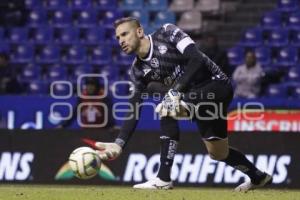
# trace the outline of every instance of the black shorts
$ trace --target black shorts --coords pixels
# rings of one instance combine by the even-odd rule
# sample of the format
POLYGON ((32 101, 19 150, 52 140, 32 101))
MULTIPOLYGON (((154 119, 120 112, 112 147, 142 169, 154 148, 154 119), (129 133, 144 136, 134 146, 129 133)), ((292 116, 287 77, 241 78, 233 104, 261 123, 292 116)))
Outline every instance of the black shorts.
POLYGON ((229 105, 232 100, 233 96, 233 90, 232 85, 224 81, 210 81, 205 84, 198 87, 192 87, 189 91, 185 93, 184 100, 185 101, 194 105, 195 110, 193 120, 196 122, 203 139, 208 140, 216 140, 223 139, 227 138, 227 110, 229 105))

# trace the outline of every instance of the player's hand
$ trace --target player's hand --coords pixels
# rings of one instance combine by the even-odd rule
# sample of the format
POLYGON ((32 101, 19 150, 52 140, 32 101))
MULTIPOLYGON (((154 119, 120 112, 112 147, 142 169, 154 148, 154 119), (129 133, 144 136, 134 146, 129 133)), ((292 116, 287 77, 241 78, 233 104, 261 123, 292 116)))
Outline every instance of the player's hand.
POLYGON ((160 116, 161 117, 163 117, 170 116, 174 118, 178 117, 183 116, 183 113, 185 113, 184 116, 188 116, 187 115, 185 111, 186 109, 189 110, 187 104, 183 101, 180 99, 182 98, 182 94, 179 92, 175 90, 171 89, 165 96, 161 103, 158 104, 155 110, 160 116))
POLYGON ((103 160, 113 160, 117 158, 122 152, 122 147, 115 143, 108 143, 100 142, 96 142, 95 144, 95 148, 99 149, 97 150, 96 150, 99 155, 100 159, 103 160))

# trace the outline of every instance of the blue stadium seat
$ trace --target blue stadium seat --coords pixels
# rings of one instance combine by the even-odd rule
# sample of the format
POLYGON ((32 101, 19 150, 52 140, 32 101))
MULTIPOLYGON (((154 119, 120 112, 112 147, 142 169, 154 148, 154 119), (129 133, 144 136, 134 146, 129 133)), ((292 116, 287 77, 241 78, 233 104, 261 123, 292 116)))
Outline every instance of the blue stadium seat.
POLYGON ((167 23, 171 23, 175 24, 176 20, 175 18, 175 14, 173 12, 167 11, 160 11, 162 12, 158 12, 155 16, 155 17, 153 21, 153 27, 157 28, 162 26, 163 24, 167 23))
POLYGON ((73 65, 85 63, 87 60, 86 52, 86 48, 84 46, 78 45, 74 45, 67 49, 66 55, 65 55, 63 60, 65 64, 68 64, 73 65))
POLYGON ((118 65, 129 66, 131 65, 133 61, 135 56, 131 55, 128 55, 122 51, 121 50, 117 56, 116 62, 118 65))
POLYGON ((150 17, 149 12, 145 9, 143 10, 137 10, 130 12, 129 16, 130 15, 132 17, 139 19, 140 22, 145 29, 146 26, 147 28, 150 20, 150 17))
POLYGON ((79 40, 80 33, 78 28, 74 26, 69 26, 67 27, 61 28, 58 33, 57 42, 64 45, 69 45, 78 42, 79 40))
POLYGON ((262 43, 263 45, 263 33, 262 29, 258 28, 251 28, 253 29, 249 29, 244 32, 242 39, 240 44, 244 46, 251 47, 256 47, 261 45, 262 43))
POLYGON ((34 49, 33 45, 28 43, 23 43, 25 44, 20 44, 15 46, 17 47, 13 48, 13 51, 11 55, 11 62, 16 63, 29 63, 33 62, 34 58, 34 49))
POLYGON ((280 29, 277 29, 271 30, 268 36, 267 43, 268 46, 273 47, 279 47, 286 46, 288 44, 289 38, 289 34, 288 30, 279 28, 280 29))
POLYGON ((287 78, 287 81, 300 82, 300 70, 299 66, 295 67, 291 67, 288 72, 287 75, 286 80, 287 78))
POLYGON ((84 31, 82 39, 82 43, 86 45, 93 45, 101 43, 105 41, 105 29, 101 27, 95 26, 93 27, 88 28, 84 31))
POLYGON ((104 16, 102 18, 103 25, 107 28, 113 28, 114 21, 119 18, 123 16, 123 13, 117 10, 106 10, 108 11, 104 11, 104 16))
POLYGON ((283 66, 291 66, 296 64, 298 59, 298 53, 296 48, 294 47, 283 47, 285 48, 281 48, 278 52, 278 55, 276 57, 276 65, 283 66))
POLYGON ((71 82, 76 82, 78 77, 79 77, 79 75, 89 74, 92 73, 92 66, 90 64, 84 63, 85 64, 75 65, 73 66, 72 73, 70 79, 73 81, 71 82))
POLYGON ((58 63, 60 60, 60 49, 57 45, 51 44, 47 44, 49 45, 46 45, 41 48, 41 52, 38 54, 37 58, 37 62, 43 64, 51 64, 58 63))
POLYGON ((10 53, 11 47, 9 43, 5 42, 0 42, 0 52, 3 53, 10 53))
POLYGON ((270 48, 263 46, 255 48, 255 53, 257 61, 257 62, 263 66, 266 66, 270 64, 271 62, 271 52, 270 48))
POLYGON ((55 64, 54 66, 50 66, 49 65, 48 70, 46 75, 47 81, 51 81, 52 83, 52 81, 61 80, 66 80, 67 78, 67 72, 66 67, 59 64, 55 64))
POLYGON ((44 44, 53 42, 53 38, 54 34, 53 28, 50 26, 39 26, 34 29, 32 39, 35 44, 44 44))
POLYGON ((299 4, 298 0, 278 0, 277 5, 277 6, 280 11, 287 12, 291 12, 297 10, 299 8, 299 4))
POLYGON ((228 61, 229 59, 229 64, 235 66, 240 65, 244 63, 244 56, 245 52, 244 48, 236 46, 237 47, 235 47, 228 49, 227 53, 228 61))
POLYGON ((48 23, 47 18, 47 16, 45 10, 41 9, 34 9, 29 12, 28 23, 29 26, 34 27, 47 24, 48 23))
POLYGON ((300 24, 300 11, 296 11, 298 12, 294 12, 290 14, 288 18, 286 27, 291 30, 299 30, 300 24))
POLYGON ((108 79, 109 81, 118 80, 120 79, 118 79, 119 77, 119 68, 117 66, 110 64, 103 66, 103 68, 102 68, 100 73, 103 75, 105 75, 108 79))
POLYGON ((22 68, 22 70, 18 77, 19 81, 22 83, 28 83, 34 80, 42 79, 41 78, 41 73, 40 66, 31 64, 32 65, 28 65, 22 68))
POLYGON ((300 99, 300 84, 299 83, 295 85, 292 89, 292 95, 291 93, 292 97, 296 98, 299 99, 300 99))
POLYGON ((92 52, 90 54, 89 59, 89 63, 93 65, 102 65, 110 63, 112 59, 111 57, 112 53, 112 51, 110 47, 101 45, 102 46, 97 46, 92 48, 92 52))
POLYGON ((39 0, 25 0, 25 5, 27 9, 39 8, 43 6, 43 1, 39 0))
POLYGON ((23 43, 28 41, 29 31, 27 27, 14 27, 16 28, 11 28, 9 31, 9 42, 14 43, 23 43))
POLYGON ((47 0, 46 3, 46 8, 51 10, 55 10, 63 8, 67 8, 68 6, 68 0, 47 0))
POLYGON ((281 27, 282 21, 281 17, 281 13, 276 11, 272 11, 272 12, 265 13, 261 20, 261 24, 263 29, 268 30, 276 29, 281 27))
POLYGON ((51 20, 54 27, 64 27, 72 25, 72 12, 71 10, 66 8, 67 9, 60 9, 54 10, 51 16, 51 20))
POLYGON ((101 10, 113 10, 117 9, 118 5, 118 0, 95 0, 95 7, 101 10))
POLYGON ((154 12, 161 11, 166 11, 168 7, 168 1, 166 0, 148 0, 145 6, 145 8, 146 8, 150 11, 156 11, 154 12))
POLYGON ((273 84, 269 86, 266 92, 268 97, 273 98, 286 98, 287 96, 287 87, 286 89, 285 85, 281 84, 273 84))
POLYGON ((131 11, 138 10, 143 8, 144 0, 122 0, 121 2, 120 9, 127 11, 131 11))
POLYGON ((91 27, 96 26, 98 22, 97 15, 95 11, 96 10, 90 9, 84 9, 86 10, 81 10, 76 13, 77 16, 76 21, 77 19, 77 26, 81 27, 82 28, 87 28, 91 27))
MULTIPOLYGON (((54 84, 53 87, 53 94, 57 96, 66 96, 70 94, 70 93, 73 94, 73 91, 70 92, 70 89, 73 89, 67 84, 65 84, 63 83, 58 82, 54 84)), ((53 85, 53 82, 52 83, 53 85)))
POLYGON ((71 3, 71 5, 72 9, 76 9, 74 10, 79 9, 79 10, 84 9, 91 8, 92 6, 92 0, 72 0, 71 3))
POLYGON ((49 84, 47 82, 40 80, 33 80, 35 81, 31 81, 28 85, 27 92, 25 93, 39 95, 43 95, 48 94, 49 90, 49 84))
POLYGON ((296 30, 292 31, 290 39, 290 43, 291 45, 296 47, 300 47, 300 27, 299 30, 296 30))

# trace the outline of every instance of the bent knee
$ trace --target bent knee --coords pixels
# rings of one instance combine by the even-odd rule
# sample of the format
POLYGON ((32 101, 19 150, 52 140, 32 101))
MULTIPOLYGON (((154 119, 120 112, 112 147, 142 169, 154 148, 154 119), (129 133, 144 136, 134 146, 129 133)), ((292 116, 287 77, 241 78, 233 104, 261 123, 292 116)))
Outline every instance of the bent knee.
POLYGON ((225 160, 228 156, 228 152, 217 153, 209 152, 209 155, 212 160, 220 161, 225 160))

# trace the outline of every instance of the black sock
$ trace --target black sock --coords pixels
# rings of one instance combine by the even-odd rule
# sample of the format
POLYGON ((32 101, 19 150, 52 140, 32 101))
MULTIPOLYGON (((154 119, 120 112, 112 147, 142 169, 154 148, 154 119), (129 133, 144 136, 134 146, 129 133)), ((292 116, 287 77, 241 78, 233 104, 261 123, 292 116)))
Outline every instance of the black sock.
POLYGON ((222 161, 234 168, 246 174, 250 177, 252 183, 255 184, 259 184, 261 180, 265 177, 265 174, 255 167, 255 165, 248 160, 245 155, 238 151, 230 147, 229 149, 229 153, 227 158, 223 160, 222 161))
POLYGON ((161 148, 160 157, 160 166, 159 171, 157 176, 162 180, 167 182, 171 181, 170 175, 174 157, 176 153, 178 141, 174 140, 171 140, 169 137, 165 136, 161 136, 160 139, 160 150, 161 148))

